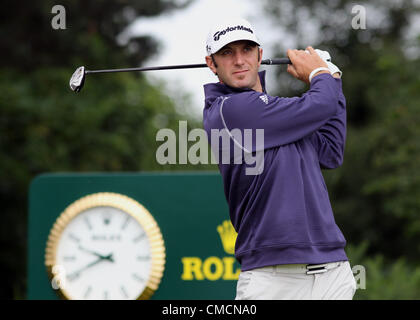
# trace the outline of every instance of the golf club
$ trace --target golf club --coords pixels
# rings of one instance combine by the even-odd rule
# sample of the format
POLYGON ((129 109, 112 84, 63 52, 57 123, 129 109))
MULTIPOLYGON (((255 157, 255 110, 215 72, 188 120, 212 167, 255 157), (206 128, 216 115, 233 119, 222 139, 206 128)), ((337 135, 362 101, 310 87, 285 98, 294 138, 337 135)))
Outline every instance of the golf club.
MULTIPOLYGON (((78 67, 73 74, 69 82, 71 90, 75 92, 80 92, 83 87, 85 80, 86 74, 104 73, 123 72, 142 71, 165 70, 178 69, 199 68, 203 68, 208 67, 207 64, 190 64, 186 65, 175 65, 167 66, 147 67, 116 69, 92 70, 86 70, 84 66, 78 67)), ((270 65, 291 64, 290 59, 286 58, 279 58, 277 59, 266 59, 261 61, 261 64, 266 65, 270 65)))

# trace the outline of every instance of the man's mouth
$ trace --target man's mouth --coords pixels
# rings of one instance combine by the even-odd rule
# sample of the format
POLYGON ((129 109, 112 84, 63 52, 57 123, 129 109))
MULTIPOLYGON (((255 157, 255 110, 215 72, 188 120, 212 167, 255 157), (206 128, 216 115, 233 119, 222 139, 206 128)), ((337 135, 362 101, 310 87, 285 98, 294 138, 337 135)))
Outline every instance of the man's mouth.
POLYGON ((241 74, 246 72, 249 70, 239 70, 241 71, 237 71, 232 74, 241 74))

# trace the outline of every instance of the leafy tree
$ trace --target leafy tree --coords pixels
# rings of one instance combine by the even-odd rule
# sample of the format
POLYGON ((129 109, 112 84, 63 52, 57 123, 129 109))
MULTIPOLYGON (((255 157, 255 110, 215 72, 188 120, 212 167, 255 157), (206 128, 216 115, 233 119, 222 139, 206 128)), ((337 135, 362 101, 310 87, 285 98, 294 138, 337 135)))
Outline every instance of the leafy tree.
POLYGON ((0 142, 0 200, 2 204, 2 222, 0 226, 0 243, 2 250, 0 257, 0 271, 5 277, 0 290, 0 296, 4 298, 24 298, 25 294, 27 202, 29 183, 39 173, 55 171, 112 171, 173 170, 180 167, 162 166, 156 163, 156 131, 162 127, 178 129, 178 120, 188 120, 190 126, 200 126, 186 114, 177 113, 176 104, 187 104, 187 100, 174 101, 165 93, 165 86, 152 86, 141 74, 127 73, 100 76, 87 82, 83 91, 78 94, 73 93, 68 87, 69 78, 77 66, 83 65, 97 69, 141 65, 144 60, 157 52, 158 44, 149 37, 136 37, 121 45, 116 39, 135 18, 151 16, 185 7, 190 1, 79 1, 60 1, 66 10, 66 30, 54 30, 51 25, 53 1, 35 1, 22 3, 11 0, 0 13, 0 96, 0 125, 1 129, 0 142))
MULTIPOLYGON (((352 28, 354 2, 345 0, 336 1, 328 0, 312 2, 302 1, 276 1, 266 0, 265 4, 267 11, 279 26, 295 37, 297 48, 302 49, 309 45, 331 52, 334 61, 343 71, 343 90, 347 101, 348 123, 346 150, 343 166, 338 169, 324 172, 336 218, 348 241, 353 244, 368 242, 367 255, 382 254, 384 259, 395 260, 403 256, 405 263, 419 263, 420 231, 419 227, 420 197, 420 146, 418 138, 420 134, 418 108, 420 81, 418 74, 420 64, 419 53, 419 34, 415 32, 415 18, 420 9, 415 1, 358 1, 366 8, 367 26, 365 30, 352 28)), ((277 95, 299 95, 308 88, 296 85, 297 80, 291 78, 283 69, 278 75, 277 95)), ((283 56, 288 48, 284 47, 280 38, 277 50, 279 56, 283 56)))

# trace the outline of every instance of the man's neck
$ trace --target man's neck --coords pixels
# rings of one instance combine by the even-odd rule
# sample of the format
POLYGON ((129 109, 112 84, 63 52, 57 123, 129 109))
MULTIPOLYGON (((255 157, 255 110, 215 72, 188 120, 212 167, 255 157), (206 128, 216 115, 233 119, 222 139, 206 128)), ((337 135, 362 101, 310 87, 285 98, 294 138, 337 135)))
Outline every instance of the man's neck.
MULTIPOLYGON (((263 93, 263 92, 262 84, 261 83, 259 74, 258 73, 257 80, 257 81, 255 85, 251 88, 249 88, 255 91, 263 93)), ((223 80, 222 82, 219 78, 219 82, 223 84, 223 80)))
POLYGON ((263 93, 262 85, 260 79, 259 74, 257 77, 257 81, 254 87, 250 89, 254 89, 252 90, 263 93))

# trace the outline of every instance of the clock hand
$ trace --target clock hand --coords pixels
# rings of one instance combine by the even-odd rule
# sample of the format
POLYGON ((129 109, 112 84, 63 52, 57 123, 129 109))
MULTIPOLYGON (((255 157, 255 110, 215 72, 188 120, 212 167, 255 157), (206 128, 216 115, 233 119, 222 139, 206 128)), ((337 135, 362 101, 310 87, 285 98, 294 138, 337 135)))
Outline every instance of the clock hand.
POLYGON ((107 260, 111 262, 114 262, 113 258, 113 254, 111 253, 110 255, 104 256, 99 257, 98 259, 92 262, 87 265, 76 271, 71 273, 72 274, 67 275, 67 278, 71 281, 75 279, 80 276, 80 273, 104 260, 107 260))
POLYGON ((103 257, 104 260, 107 260, 111 262, 114 262, 113 257, 113 253, 112 253, 108 255, 103 257))
POLYGON ((96 260, 87 265, 80 269, 76 271, 71 273, 72 274, 67 275, 67 278, 71 281, 79 277, 81 272, 97 264, 103 260, 104 259, 100 258, 96 260))
MULTIPOLYGON (((102 259, 106 259, 109 260, 109 257, 110 255, 106 256, 100 254, 96 252, 85 248, 79 245, 79 249, 86 252, 90 253, 102 259)), ((111 255, 112 256, 112 253, 111 255)))

